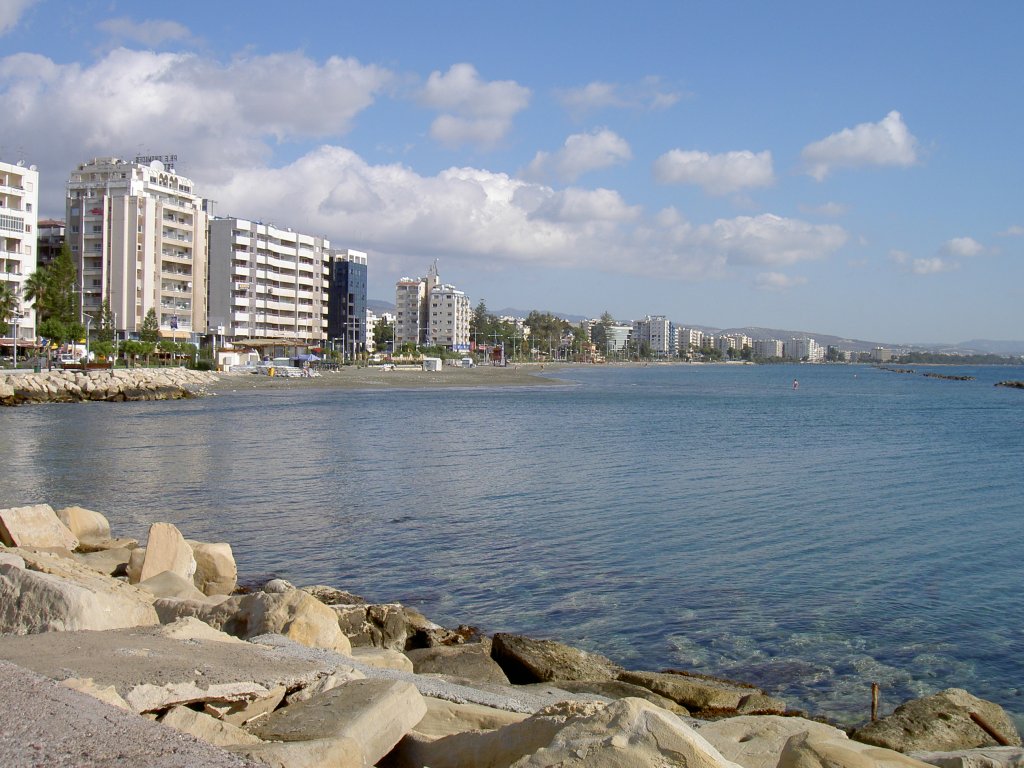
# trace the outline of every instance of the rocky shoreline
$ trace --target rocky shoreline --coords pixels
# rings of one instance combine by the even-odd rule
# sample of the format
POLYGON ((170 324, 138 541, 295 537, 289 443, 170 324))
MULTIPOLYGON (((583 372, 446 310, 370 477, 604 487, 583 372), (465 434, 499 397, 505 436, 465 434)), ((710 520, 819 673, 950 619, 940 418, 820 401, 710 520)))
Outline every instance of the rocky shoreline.
MULTIPOLYGON (((865 768, 869 766, 967 768, 1024 766, 1024 752, 1014 722, 1002 708, 956 688, 905 703, 890 716, 849 731, 789 710, 784 702, 755 686, 679 671, 626 670, 607 658, 553 641, 503 633, 482 637, 473 627, 444 628, 400 603, 373 604, 331 585, 296 586, 276 579, 256 589, 241 589, 230 544, 187 541, 173 525, 154 522, 144 543, 114 536, 103 514, 75 506, 59 510, 40 504, 0 511, 0 660, 94 697, 93 707, 116 707, 206 742, 228 763, 285 766, 380 766, 384 768, 475 768, 479 766, 683 766, 709 768, 865 768)), ((101 735, 79 744, 75 765, 89 765, 112 748, 101 735)), ((0 763, 10 766, 41 764, 30 760, 6 739, 0 741, 0 763)), ((133 765, 176 765, 173 747, 154 747, 154 753, 133 765)), ((55 722, 48 727, 64 732, 74 724, 55 722)), ((9 717, 30 717, 30 707, 9 717)))
POLYGON ((109 369, 84 371, 58 370, 33 373, 0 374, 0 405, 36 404, 58 402, 168 400, 199 396, 218 380, 217 374, 174 367, 166 368, 109 369))

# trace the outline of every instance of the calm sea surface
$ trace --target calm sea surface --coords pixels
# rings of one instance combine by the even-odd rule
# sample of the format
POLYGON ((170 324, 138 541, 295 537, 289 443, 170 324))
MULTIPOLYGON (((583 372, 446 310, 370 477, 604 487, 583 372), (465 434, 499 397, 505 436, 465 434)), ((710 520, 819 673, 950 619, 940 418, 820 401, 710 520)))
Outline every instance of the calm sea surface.
POLYGON ((683 668, 757 682, 796 706, 854 723, 868 718, 871 681, 880 683, 885 711, 913 696, 957 685, 1024 715, 1024 392, 991 386, 1002 379, 1024 379, 1024 368, 918 369, 978 377, 970 382, 938 380, 857 366, 677 366, 562 370, 572 386, 506 390, 266 391, 179 402, 63 405, 0 409, 0 506, 46 501, 56 507, 75 503, 107 513, 118 534, 144 538, 148 522, 172 521, 190 538, 231 542, 244 579, 276 574, 300 584, 327 583, 379 600, 403 600, 440 623, 549 637, 600 652, 634 669, 683 668))

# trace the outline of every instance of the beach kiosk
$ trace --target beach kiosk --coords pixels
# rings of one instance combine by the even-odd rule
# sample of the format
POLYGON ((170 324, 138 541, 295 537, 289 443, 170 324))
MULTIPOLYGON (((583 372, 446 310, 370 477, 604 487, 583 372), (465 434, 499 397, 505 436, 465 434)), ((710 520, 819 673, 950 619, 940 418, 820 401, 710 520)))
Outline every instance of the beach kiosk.
POLYGON ((441 358, 433 357, 424 357, 422 361, 422 371, 441 371, 442 367, 442 362, 441 358))

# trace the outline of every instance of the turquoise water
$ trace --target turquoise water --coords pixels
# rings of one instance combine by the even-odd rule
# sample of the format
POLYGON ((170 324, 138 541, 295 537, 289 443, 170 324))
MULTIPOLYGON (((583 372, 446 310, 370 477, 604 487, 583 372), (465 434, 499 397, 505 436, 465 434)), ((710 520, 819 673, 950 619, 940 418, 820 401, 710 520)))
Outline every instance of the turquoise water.
POLYGON ((471 622, 486 631, 519 631, 597 650, 633 668, 682 668, 754 681, 802 708, 853 723, 869 715, 871 681, 881 684, 883 710, 922 693, 957 685, 1024 714, 1024 615, 1020 571, 1024 553, 1024 391, 992 387, 1000 379, 1024 379, 1024 368, 917 369, 978 376, 977 382, 944 381, 856 366, 682 366, 596 367, 559 372, 571 386, 522 389, 361 392, 266 391, 179 402, 42 406, 0 410, 0 504, 81 504, 107 513, 119 534, 143 537, 149 521, 173 521, 191 538, 231 541, 243 576, 279 575, 299 583, 329 583, 378 600, 402 600, 447 626, 471 622))

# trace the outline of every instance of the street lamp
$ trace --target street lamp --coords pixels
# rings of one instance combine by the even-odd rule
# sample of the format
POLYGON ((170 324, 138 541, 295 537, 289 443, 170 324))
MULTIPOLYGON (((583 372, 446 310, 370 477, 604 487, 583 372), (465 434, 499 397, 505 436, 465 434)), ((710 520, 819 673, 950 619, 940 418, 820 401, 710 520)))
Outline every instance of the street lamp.
POLYGON ((86 324, 86 348, 85 359, 86 361, 85 366, 87 367, 89 362, 90 346, 90 328, 93 317, 83 312, 83 318, 86 324))
POLYGON ((22 318, 17 310, 12 312, 13 330, 13 366, 16 370, 18 366, 18 349, 17 345, 18 339, 18 320, 22 318))

